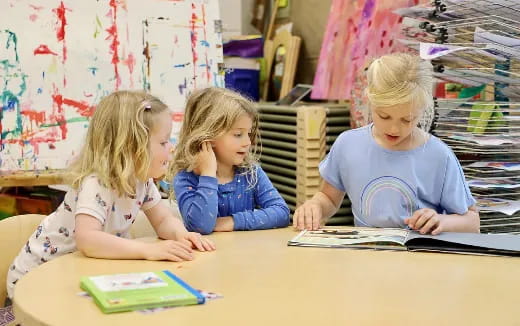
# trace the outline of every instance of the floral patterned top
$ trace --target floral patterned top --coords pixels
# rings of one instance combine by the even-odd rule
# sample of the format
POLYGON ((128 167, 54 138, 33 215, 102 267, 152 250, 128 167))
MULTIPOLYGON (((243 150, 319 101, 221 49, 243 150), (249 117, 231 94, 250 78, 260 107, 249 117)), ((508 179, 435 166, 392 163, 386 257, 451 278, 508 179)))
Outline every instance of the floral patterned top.
POLYGON ((120 197, 113 191, 103 186, 95 175, 87 176, 78 190, 70 189, 66 194, 64 200, 55 212, 46 217, 27 241, 10 267, 7 276, 7 290, 9 298, 13 297, 14 286, 20 278, 38 265, 65 254, 76 251, 76 244, 74 235, 75 229, 75 216, 79 214, 87 214, 97 219, 103 225, 103 231, 121 237, 129 238, 129 230, 140 210, 146 211, 156 205, 161 199, 160 194, 152 179, 145 182, 138 182, 136 188, 136 197, 126 196, 120 197))

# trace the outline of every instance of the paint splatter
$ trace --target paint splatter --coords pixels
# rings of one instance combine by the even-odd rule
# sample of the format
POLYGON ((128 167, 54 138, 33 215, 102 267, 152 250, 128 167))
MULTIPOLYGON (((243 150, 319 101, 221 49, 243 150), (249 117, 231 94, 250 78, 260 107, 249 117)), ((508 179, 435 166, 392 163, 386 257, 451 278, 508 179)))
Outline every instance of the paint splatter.
POLYGON ((40 55, 49 54, 57 56, 58 54, 55 52, 49 49, 47 45, 43 44, 39 45, 33 52, 34 55, 40 55))

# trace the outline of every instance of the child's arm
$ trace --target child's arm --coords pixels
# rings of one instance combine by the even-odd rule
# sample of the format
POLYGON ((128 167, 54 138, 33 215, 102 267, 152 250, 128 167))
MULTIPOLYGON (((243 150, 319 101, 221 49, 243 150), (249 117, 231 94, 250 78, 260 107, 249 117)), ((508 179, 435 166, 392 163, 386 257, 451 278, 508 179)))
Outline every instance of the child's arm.
POLYGON ((146 214, 150 222, 160 238, 168 240, 175 240, 184 242, 191 247, 192 246, 201 251, 210 251, 215 249, 214 243, 204 237, 203 239, 199 233, 192 232, 188 232, 181 220, 175 217, 169 207, 162 202, 160 202, 151 208, 145 211, 146 214))
POLYGON ((161 260, 180 261, 193 259, 191 247, 185 243, 171 240, 152 243, 147 243, 118 237, 103 231, 102 224, 95 217, 85 214, 78 214, 76 217, 75 234, 76 246, 85 256, 94 258, 117 259, 134 259, 161 260))
MULTIPOLYGON (((283 199, 273 185, 263 170, 258 166, 256 170, 257 176, 257 183, 254 190, 255 202, 259 208, 240 212, 232 214, 233 230, 253 230, 286 227, 289 223, 289 208, 283 199)), ((226 220, 218 221, 223 218, 218 218, 216 223, 226 223, 226 220)))
POLYGON ((213 231, 217 219, 218 209, 218 182, 216 178, 202 175, 197 177, 194 173, 184 172, 180 172, 175 176, 174 183, 174 189, 176 198, 187 229, 196 232, 203 234, 208 234, 213 231))
POLYGON ((299 207, 296 210, 293 216, 293 225, 296 229, 301 230, 305 229, 312 230, 317 230, 328 221, 328 219, 336 213, 340 206, 345 195, 345 193, 339 190, 326 181, 324 180, 321 190, 299 207))
POLYGON ((463 170, 453 152, 446 146, 446 163, 444 171, 444 178, 440 194, 440 199, 438 205, 445 212, 449 214, 438 214, 435 210, 428 208, 419 209, 410 217, 403 221, 411 228, 422 233, 430 233, 434 235, 444 232, 473 232, 478 233, 480 228, 480 220, 478 212, 475 206, 475 201, 465 180, 463 170))
POLYGON ((429 208, 425 208, 415 211, 411 218, 405 219, 405 223, 411 228, 423 234, 431 233, 432 235, 436 235, 442 232, 467 232, 480 233, 480 220, 478 211, 475 206, 471 206, 465 214, 439 214, 434 210, 429 208))

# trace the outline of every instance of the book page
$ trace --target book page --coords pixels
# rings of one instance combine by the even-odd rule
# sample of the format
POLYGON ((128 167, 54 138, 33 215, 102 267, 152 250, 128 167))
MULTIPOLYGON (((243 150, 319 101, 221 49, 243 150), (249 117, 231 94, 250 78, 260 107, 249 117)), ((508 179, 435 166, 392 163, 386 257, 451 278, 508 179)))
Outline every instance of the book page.
POLYGON ((371 246, 375 247, 384 246, 404 246, 405 239, 409 231, 402 229, 368 228, 354 227, 346 227, 344 228, 326 228, 315 231, 304 230, 294 238, 289 241, 289 245, 302 246, 335 247, 362 247, 371 246))
POLYGON ((146 289, 150 288, 165 287, 169 285, 154 273, 152 272, 146 272, 144 273, 118 274, 112 275, 94 276, 90 278, 99 290, 106 292, 126 290, 146 289))

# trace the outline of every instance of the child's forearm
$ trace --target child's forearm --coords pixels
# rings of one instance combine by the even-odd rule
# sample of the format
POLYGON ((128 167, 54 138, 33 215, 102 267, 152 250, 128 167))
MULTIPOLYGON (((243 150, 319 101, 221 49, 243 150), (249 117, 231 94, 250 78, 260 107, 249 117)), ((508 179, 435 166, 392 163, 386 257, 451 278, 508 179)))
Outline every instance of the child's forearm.
POLYGON ((323 192, 319 191, 313 196, 311 200, 314 201, 321 206, 322 214, 322 225, 326 224, 326 223, 338 210, 341 203, 337 204, 336 204, 326 195, 323 192))
POLYGON ((90 230, 88 231, 84 231, 75 235, 77 249, 81 251, 85 256, 94 258, 115 259, 146 259, 146 249, 148 244, 146 243, 119 237, 102 231, 94 230, 90 230))
POLYGON ((233 231, 234 229, 234 220, 232 216, 227 216, 225 217, 221 217, 217 218, 215 226, 214 231, 218 232, 222 232, 233 231))
POLYGON ((204 176, 200 176, 198 185, 193 184, 177 185, 176 189, 176 193, 179 206, 186 228, 190 231, 198 232, 202 234, 208 234, 212 232, 215 226, 218 210, 218 186, 216 178, 204 176))
POLYGON ((475 208, 470 208, 466 213, 462 215, 456 214, 444 215, 444 223, 442 230, 445 232, 467 232, 480 233, 480 220, 479 215, 475 208))
POLYGON ((174 217, 163 218, 163 219, 158 227, 156 231, 159 238, 167 240, 179 240, 179 234, 186 233, 188 232, 182 221, 178 218, 174 217))
POLYGON ((285 227, 289 224, 289 209, 285 204, 279 203, 276 205, 272 205, 263 208, 234 213, 233 215, 234 223, 234 230, 252 230, 267 229, 285 227))

